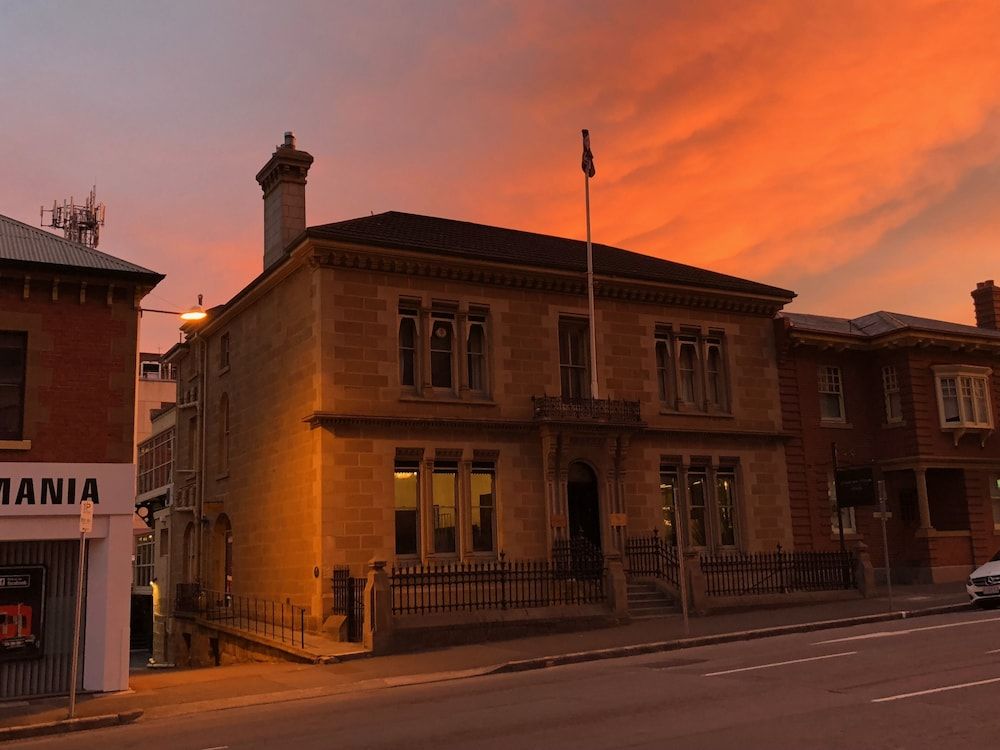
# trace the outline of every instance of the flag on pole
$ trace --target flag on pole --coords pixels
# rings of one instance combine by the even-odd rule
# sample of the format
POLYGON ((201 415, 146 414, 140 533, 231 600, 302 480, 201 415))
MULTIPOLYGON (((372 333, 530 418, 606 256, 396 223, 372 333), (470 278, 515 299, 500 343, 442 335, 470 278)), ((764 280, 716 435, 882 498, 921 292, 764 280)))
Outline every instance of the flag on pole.
POLYGON ((590 141, 589 130, 583 128, 582 132, 583 140, 582 171, 589 177, 593 178, 596 172, 594 164, 594 158, 590 146, 590 141))

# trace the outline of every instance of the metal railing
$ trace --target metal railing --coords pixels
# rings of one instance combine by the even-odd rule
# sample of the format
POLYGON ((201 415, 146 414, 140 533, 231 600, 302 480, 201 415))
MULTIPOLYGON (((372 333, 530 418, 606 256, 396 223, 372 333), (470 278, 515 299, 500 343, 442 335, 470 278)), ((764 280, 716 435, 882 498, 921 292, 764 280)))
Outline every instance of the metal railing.
POLYGON ((333 615, 345 615, 349 641, 356 642, 363 640, 365 578, 351 577, 349 566, 338 566, 333 569, 332 583, 333 593, 333 615))
POLYGON ((736 596, 760 594, 779 594, 797 591, 812 591, 848 589, 856 587, 854 555, 850 552, 784 552, 779 545, 774 553, 740 553, 704 555, 700 559, 701 569, 706 582, 706 593, 711 596, 736 596))
POLYGON ((589 563, 582 557, 550 561, 507 561, 502 552, 499 560, 432 565, 417 564, 393 567, 390 583, 391 607, 394 615, 497 609, 522 609, 561 605, 603 604, 606 600, 603 559, 596 568, 592 557, 589 563))
POLYGON ((209 621, 219 623, 241 631, 302 648, 305 646, 305 609, 296 605, 245 595, 232 594, 199 588, 197 584, 177 584, 176 611, 183 613, 194 614, 209 621))
POLYGON ((648 536, 627 537, 626 542, 625 567, 627 575, 634 577, 656 578, 664 580, 676 587, 679 585, 679 564, 676 547, 659 536, 658 529, 648 536))
POLYGON ((532 397, 534 419, 541 420, 584 422, 597 422, 614 424, 635 425, 641 424, 640 402, 614 399, 570 398, 539 396, 532 397))

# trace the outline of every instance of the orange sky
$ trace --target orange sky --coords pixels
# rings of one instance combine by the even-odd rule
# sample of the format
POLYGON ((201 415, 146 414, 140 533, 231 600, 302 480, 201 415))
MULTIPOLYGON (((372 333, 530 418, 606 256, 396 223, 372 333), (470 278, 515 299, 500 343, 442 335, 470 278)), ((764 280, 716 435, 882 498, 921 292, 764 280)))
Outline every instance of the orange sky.
MULTIPOLYGON (((598 172, 593 184, 594 239, 795 289, 800 295, 792 309, 847 316, 883 309, 969 322, 974 282, 1000 276, 1000 65, 1000 2, 987 2, 526 2, 287 2, 277 14, 272 2, 20 4, 0 0, 0 165, 0 213, 36 224, 39 204, 86 192, 94 181, 109 210, 101 249, 169 274, 147 306, 187 306, 200 291, 211 305, 225 300, 260 271, 262 206, 254 175, 288 128, 316 158, 306 198, 310 225, 393 208, 577 237, 584 233, 579 128, 590 127, 598 172)), ((172 321, 148 316, 144 324, 144 347, 166 349, 176 338, 172 321)))

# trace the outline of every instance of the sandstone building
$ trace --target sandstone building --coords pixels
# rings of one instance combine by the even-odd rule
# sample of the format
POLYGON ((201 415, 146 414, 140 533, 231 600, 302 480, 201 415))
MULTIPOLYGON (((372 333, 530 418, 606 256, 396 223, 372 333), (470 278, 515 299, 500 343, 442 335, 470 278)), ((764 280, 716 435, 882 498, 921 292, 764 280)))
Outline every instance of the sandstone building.
POLYGON ((627 535, 684 528, 693 549, 769 550, 793 544, 773 317, 794 295, 789 291, 602 245, 594 245, 599 399, 590 393, 585 244, 579 241, 439 218, 392 212, 306 228, 304 184, 312 159, 289 134, 257 176, 264 193, 265 236, 262 274, 200 324, 188 326, 186 339, 168 354, 178 373, 174 497, 169 529, 174 580, 303 605, 318 622, 330 611, 330 570, 343 564, 360 574, 372 558, 403 562, 547 557, 556 539, 576 537, 608 552, 621 551, 627 535))

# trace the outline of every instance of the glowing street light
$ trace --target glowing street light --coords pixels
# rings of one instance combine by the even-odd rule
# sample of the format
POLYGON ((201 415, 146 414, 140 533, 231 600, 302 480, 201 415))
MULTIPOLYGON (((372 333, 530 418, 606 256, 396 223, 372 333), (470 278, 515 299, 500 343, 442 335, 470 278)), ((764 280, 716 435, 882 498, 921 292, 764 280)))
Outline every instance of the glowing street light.
POLYGON ((197 305, 184 311, 171 311, 147 308, 140 308, 140 314, 150 312, 177 316, 182 320, 189 322, 204 320, 208 315, 203 306, 203 295, 199 294, 197 305))

